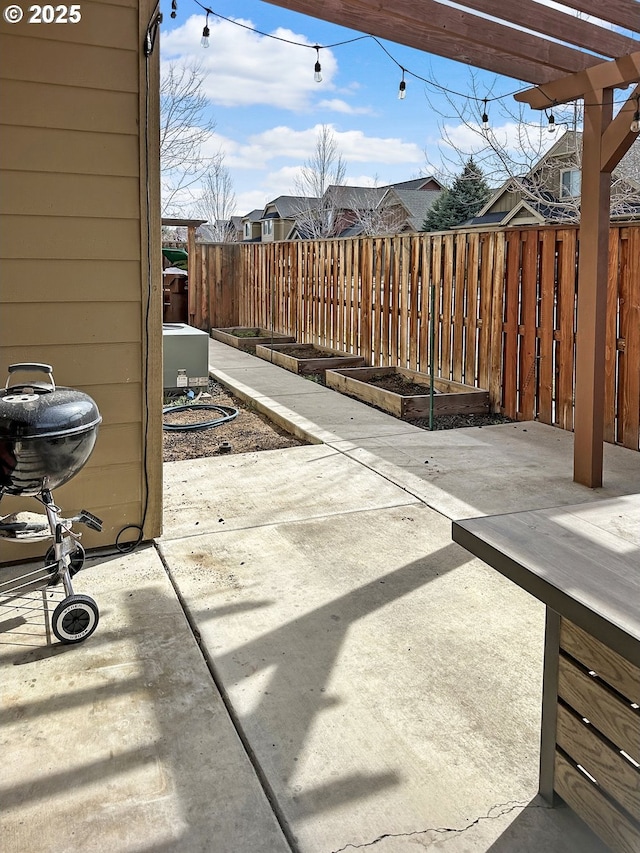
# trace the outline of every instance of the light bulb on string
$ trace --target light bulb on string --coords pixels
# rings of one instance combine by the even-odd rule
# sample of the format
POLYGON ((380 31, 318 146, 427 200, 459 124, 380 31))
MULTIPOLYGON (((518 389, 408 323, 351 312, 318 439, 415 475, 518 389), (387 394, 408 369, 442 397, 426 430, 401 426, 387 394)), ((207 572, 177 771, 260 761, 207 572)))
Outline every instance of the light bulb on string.
POLYGON ((487 99, 485 98, 483 102, 484 106, 482 117, 482 127, 485 132, 489 129, 489 118, 487 110, 487 99))
POLYGON ((402 78, 399 84, 398 95, 398 99, 403 100, 405 99, 406 95, 405 68, 402 68, 402 78))
POLYGON ((321 65, 319 59, 319 52, 320 48, 317 44, 315 47, 317 54, 316 62, 314 68, 314 82, 318 83, 322 82, 321 65))
POLYGON ((634 114, 633 119, 630 125, 631 132, 636 133, 640 133, 640 95, 636 99, 636 110, 634 114))
POLYGON ((554 135, 557 129, 555 119, 553 112, 550 112, 548 116, 548 125, 547 129, 549 134, 554 135))
POLYGON ((175 20, 177 13, 177 0, 172 0, 170 17, 175 20))
POLYGON ((208 18, 209 16, 207 12, 205 25, 203 29, 201 41, 201 45, 204 49, 209 47, 209 42, 210 30, 208 26, 208 18))

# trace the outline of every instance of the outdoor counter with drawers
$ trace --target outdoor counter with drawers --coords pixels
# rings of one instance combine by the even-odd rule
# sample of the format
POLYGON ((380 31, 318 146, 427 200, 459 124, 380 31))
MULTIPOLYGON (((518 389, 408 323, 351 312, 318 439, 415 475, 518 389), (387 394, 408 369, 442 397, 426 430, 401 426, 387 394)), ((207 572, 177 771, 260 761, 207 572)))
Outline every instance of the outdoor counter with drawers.
POLYGON ((640 494, 591 503, 455 521, 452 539, 546 604, 546 628, 544 662, 540 772, 540 793, 551 803, 558 794, 612 850, 627 853, 640 852, 640 549, 640 494))

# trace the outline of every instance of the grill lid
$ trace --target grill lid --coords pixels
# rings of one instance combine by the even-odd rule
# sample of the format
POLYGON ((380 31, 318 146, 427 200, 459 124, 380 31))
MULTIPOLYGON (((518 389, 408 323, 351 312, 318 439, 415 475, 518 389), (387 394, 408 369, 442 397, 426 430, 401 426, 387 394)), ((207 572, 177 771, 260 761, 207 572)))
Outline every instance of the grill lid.
POLYGON ((38 370, 49 373, 50 383, 22 383, 9 386, 9 379, 5 389, 0 392, 0 440, 6 440, 37 438, 56 438, 80 433, 97 427, 102 420, 96 404, 90 396, 71 388, 55 386, 49 365, 21 364, 9 366, 9 374, 19 370, 38 370))

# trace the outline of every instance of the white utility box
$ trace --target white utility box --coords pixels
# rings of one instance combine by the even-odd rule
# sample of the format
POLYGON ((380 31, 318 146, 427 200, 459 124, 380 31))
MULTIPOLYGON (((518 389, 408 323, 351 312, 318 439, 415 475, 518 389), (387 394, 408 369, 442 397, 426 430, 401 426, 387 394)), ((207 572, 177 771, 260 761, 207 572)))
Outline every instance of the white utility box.
POLYGON ((208 383, 208 349, 209 335, 205 332, 182 323, 164 323, 163 328, 163 386, 165 390, 206 390, 208 383))

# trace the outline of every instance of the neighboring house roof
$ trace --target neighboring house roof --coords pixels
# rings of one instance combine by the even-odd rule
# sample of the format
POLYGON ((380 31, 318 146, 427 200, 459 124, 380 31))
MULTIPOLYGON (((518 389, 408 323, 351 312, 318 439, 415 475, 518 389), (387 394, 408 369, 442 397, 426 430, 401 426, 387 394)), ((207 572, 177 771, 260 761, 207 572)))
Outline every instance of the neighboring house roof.
POLYGON ((261 219, 273 218, 288 219, 293 219, 304 209, 317 206, 319 199, 315 197, 293 196, 280 196, 266 204, 261 219))
POLYGON ((396 203, 401 205, 407 213, 407 224, 415 231, 423 231, 423 224, 428 211, 441 193, 440 191, 410 190, 393 188, 388 190, 381 202, 381 207, 391 206, 396 203))
POLYGON ((443 185, 438 179, 433 176, 426 176, 419 178, 388 185, 386 188, 393 188, 401 190, 415 190, 424 191, 428 184, 432 182, 436 184, 441 190, 445 188, 443 185))
POLYGON ((494 226, 499 225, 507 214, 507 211, 497 211, 484 214, 480 214, 467 220, 456 227, 463 228, 467 228, 481 226, 494 226))
POLYGON ((243 223, 248 221, 251 222, 258 222, 262 219, 263 209, 254 209, 249 213, 240 218, 243 223))
POLYGON ((347 210, 371 210, 375 208, 386 191, 386 186, 381 188, 343 185, 333 185, 327 188, 325 195, 329 196, 332 202, 337 208, 347 210))
POLYGON ((343 229, 338 236, 340 238, 346 238, 359 236, 363 234, 364 230, 363 226, 358 224, 354 224, 343 229))

